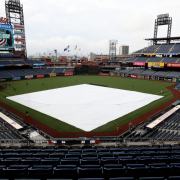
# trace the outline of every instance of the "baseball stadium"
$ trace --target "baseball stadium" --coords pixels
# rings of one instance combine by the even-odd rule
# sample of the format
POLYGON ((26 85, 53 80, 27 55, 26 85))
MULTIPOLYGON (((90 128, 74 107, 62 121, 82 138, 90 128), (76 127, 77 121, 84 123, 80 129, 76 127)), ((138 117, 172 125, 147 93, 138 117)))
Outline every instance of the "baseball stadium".
POLYGON ((109 47, 109 58, 94 62, 88 61, 85 57, 79 60, 73 59, 69 61, 64 57, 60 57, 60 61, 52 61, 51 58, 29 59, 27 55, 23 8, 19 0, 7 0, 5 4, 6 18, 0 18, 0 127, 0 172, 0 179, 38 179, 99 180, 169 180, 180 179, 180 166, 179 162, 180 144, 180 82, 180 48, 179 37, 171 37, 172 18, 167 14, 158 15, 154 27, 154 37, 145 39, 153 44, 133 52, 131 58, 118 60, 114 53, 116 49, 116 40, 110 40, 109 47), (158 27, 162 25, 168 25, 167 37, 157 38, 158 27), (16 19, 12 18, 11 13, 17 14, 16 19))

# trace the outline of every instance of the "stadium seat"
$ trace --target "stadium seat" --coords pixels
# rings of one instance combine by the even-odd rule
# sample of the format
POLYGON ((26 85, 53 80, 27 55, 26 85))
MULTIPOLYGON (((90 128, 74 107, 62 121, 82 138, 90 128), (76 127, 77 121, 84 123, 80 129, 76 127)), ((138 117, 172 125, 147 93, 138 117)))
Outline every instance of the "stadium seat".
POLYGON ((77 180, 104 180, 104 178, 80 178, 77 180))
POLYGON ((164 180, 164 177, 140 177, 139 180, 164 180))
POLYGON ((41 164, 44 165, 51 165, 55 166, 60 164, 60 158, 43 158, 45 159, 41 159, 41 164))
POLYGON ((34 158, 48 158, 49 157, 49 153, 40 153, 42 152, 34 154, 33 153, 34 158))
POLYGON ((81 165, 78 169, 79 173, 79 177, 81 178, 92 177, 102 177, 102 167, 99 165, 81 165))
POLYGON ((75 165, 58 165, 53 169, 54 171, 54 177, 57 178, 68 178, 75 179, 77 176, 77 166, 75 165))
POLYGON ((21 160, 22 165, 40 165, 41 163, 41 158, 26 158, 21 160))
POLYGON ((172 176, 168 177, 168 180, 179 180, 180 178, 180 176, 172 176))
POLYGON ((134 177, 118 177, 116 178, 109 178, 109 180, 134 180, 134 177))
POLYGON ((50 156, 48 157, 53 158, 64 158, 65 157, 65 153, 52 153, 48 155, 50 156))
POLYGON ((81 159, 80 162, 81 165, 99 165, 100 164, 100 160, 96 157, 85 157, 81 159))
POLYGON ((29 165, 10 165, 10 166, 5 169, 5 167, 3 170, 4 176, 10 178, 14 178, 27 177, 28 175, 28 171, 29 165))
POLYGON ((29 153, 25 152, 26 153, 21 153, 17 154, 17 157, 22 158, 29 158, 27 157, 32 158, 33 158, 33 153, 29 153))
POLYGON ((21 163, 21 158, 7 158, 4 160, 2 160, 2 164, 7 165, 20 165, 21 163))
POLYGON ((121 164, 105 164, 104 167, 104 176, 105 178, 118 177, 122 177, 126 176, 126 168, 122 166, 124 165, 121 164))
POLYGON ((33 165, 32 167, 28 168, 29 176, 33 178, 35 177, 46 178, 51 178, 53 174, 53 166, 51 165, 33 165))
POLYGON ((98 157, 98 154, 95 152, 83 152, 82 155, 82 157, 98 157))
POLYGON ((101 165, 108 164, 118 164, 118 159, 117 161, 116 157, 101 157, 101 165))
POLYGON ((79 163, 79 158, 65 158, 61 159, 61 164, 64 165, 79 165, 80 161, 79 163))

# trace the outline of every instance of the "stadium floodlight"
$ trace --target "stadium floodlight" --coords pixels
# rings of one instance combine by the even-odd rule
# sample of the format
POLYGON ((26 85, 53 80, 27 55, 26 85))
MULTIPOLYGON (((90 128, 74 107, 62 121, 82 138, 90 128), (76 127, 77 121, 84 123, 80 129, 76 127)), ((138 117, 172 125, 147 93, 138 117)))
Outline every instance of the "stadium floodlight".
POLYGON ((116 45, 118 44, 118 40, 111 39, 113 40, 109 40, 109 60, 113 60, 116 59, 116 45))
MULTIPOLYGON (((168 25, 167 38, 170 38, 167 40, 167 44, 171 43, 170 42, 171 33, 172 21, 172 17, 169 17, 169 13, 165 13, 167 14, 163 14, 157 15, 157 19, 155 19, 154 35, 154 38, 158 39, 157 38, 158 26, 164 25, 168 25)), ((153 40, 153 44, 155 45, 157 44, 157 40, 153 40)))

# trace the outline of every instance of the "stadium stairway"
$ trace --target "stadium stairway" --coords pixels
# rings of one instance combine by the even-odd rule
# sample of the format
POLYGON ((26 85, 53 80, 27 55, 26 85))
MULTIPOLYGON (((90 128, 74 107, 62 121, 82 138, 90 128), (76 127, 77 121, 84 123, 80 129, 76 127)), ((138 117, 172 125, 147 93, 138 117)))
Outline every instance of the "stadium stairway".
POLYGON ((176 44, 176 42, 171 49, 170 47, 168 54, 169 53, 174 49, 174 48, 176 44))
POLYGON ((154 52, 154 53, 159 50, 162 44, 156 48, 154 52))
POLYGON ((166 77, 173 71, 171 71, 164 77, 166 77))
POLYGON ((162 58, 163 59, 159 62, 162 62, 165 58, 166 57, 162 58))

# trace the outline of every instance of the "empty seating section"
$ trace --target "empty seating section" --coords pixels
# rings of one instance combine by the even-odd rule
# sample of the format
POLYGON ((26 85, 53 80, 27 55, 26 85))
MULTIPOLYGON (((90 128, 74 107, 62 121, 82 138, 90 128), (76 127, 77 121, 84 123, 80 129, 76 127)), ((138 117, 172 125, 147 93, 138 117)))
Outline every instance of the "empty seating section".
POLYGON ((34 64, 36 63, 32 60, 24 60, 25 64, 34 64))
POLYGON ((40 68, 33 68, 33 71, 37 72, 39 74, 47 74, 49 72, 45 70, 46 69, 40 68))
POLYGON ((157 53, 168 53, 174 45, 174 43, 170 44, 164 44, 160 45, 160 46, 156 52, 157 53))
POLYGON ((12 75, 17 76, 25 76, 26 75, 23 71, 19 70, 8 70, 12 75))
POLYGON ((25 64, 25 62, 23 61, 12 61, 13 64, 25 64))
POLYGON ((180 77, 180 72, 176 71, 173 71, 166 76, 166 77, 173 78, 175 78, 180 77))
POLYGON ((13 64, 9 61, 4 61, 0 60, 0 65, 10 65, 13 64))
POLYGON ((157 72, 158 71, 154 70, 149 69, 144 71, 140 74, 143 75, 151 76, 157 72))
POLYGON ((8 71, 4 70, 0 70, 0 77, 4 78, 8 77, 12 77, 12 76, 8 71))
POLYGON ((39 74, 31 69, 22 69, 22 71, 28 75, 34 75, 39 74))
POLYGON ((156 50, 160 45, 154 45, 150 46, 145 50, 144 49, 143 53, 154 53, 156 50))
POLYGON ((119 70, 119 73, 126 74, 130 73, 133 69, 130 69, 126 70, 119 70))
POLYGON ((139 74, 143 72, 145 70, 143 69, 135 69, 130 72, 132 74, 139 74))
POLYGON ((27 149, 22 147, 18 149, 0 149, 0 171, 1 169, 0 177, 4 179, 39 179, 46 180, 51 179, 92 180, 157 180, 180 179, 179 172, 179 155, 180 147, 139 147, 131 148, 127 147, 103 148, 94 148, 70 149, 72 148, 64 149, 60 149, 60 147, 53 149, 39 149, 29 148, 27 149), (93 157, 83 157, 87 153, 96 155, 93 157), (110 156, 103 156, 103 154, 107 154, 110 156), (58 155, 56 157, 52 156, 56 154, 58 155))
POLYGON ((46 72, 51 73, 53 73, 51 72, 55 69, 53 68, 51 68, 43 67, 42 70, 43 68, 46 72))
POLYGON ((174 58, 176 57, 168 57, 164 58, 161 62, 170 63, 176 63, 179 58, 180 57, 174 58))
POLYGON ((63 73, 64 72, 64 68, 55 68, 55 70, 54 68, 52 72, 55 73, 63 73))
POLYGON ((127 59, 126 62, 132 62, 138 57, 132 57, 134 58, 127 59))
POLYGON ((165 77, 166 75, 170 73, 170 71, 169 71, 160 70, 156 72, 153 76, 165 77))
POLYGON ((152 57, 147 61, 150 62, 159 62, 164 58, 158 57, 152 57))
POLYGON ((146 62, 149 58, 150 57, 139 57, 133 62, 146 62))
POLYGON ((170 52, 171 53, 180 53, 180 44, 179 43, 175 44, 175 45, 170 52))

